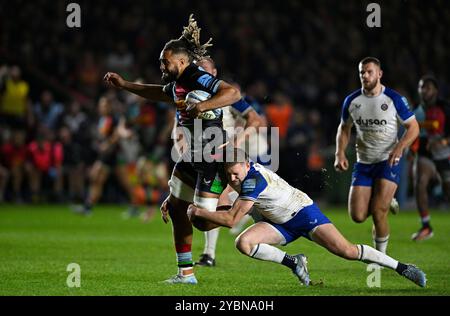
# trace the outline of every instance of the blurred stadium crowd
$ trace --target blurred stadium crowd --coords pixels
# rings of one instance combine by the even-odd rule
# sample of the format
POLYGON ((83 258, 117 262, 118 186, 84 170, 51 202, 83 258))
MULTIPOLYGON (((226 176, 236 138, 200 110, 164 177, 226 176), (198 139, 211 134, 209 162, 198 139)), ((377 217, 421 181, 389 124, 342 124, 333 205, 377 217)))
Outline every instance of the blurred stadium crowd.
POLYGON ((362 56, 373 55, 380 59, 385 73, 383 83, 405 95, 413 106, 417 103, 417 82, 423 74, 432 74, 439 80, 441 96, 448 98, 450 89, 448 44, 450 40, 450 8, 445 1, 396 1, 382 2, 382 27, 374 30, 366 26, 366 6, 371 1, 310 1, 288 0, 279 2, 250 0, 206 1, 199 0, 121 1, 100 0, 79 2, 82 12, 82 27, 70 29, 66 25, 66 4, 74 1, 20 0, 1 4, 3 17, 0 21, 0 199, 17 202, 34 202, 43 201, 74 202, 83 200, 89 180, 89 171, 101 150, 101 137, 109 127, 108 118, 125 117, 116 123, 122 134, 115 150, 117 157, 110 165, 116 176, 108 179, 102 201, 120 202, 126 198, 127 186, 151 185, 156 190, 155 201, 167 191, 167 178, 172 162, 170 158, 171 142, 170 133, 175 111, 170 106, 149 102, 119 91, 107 89, 101 80, 106 71, 114 71, 131 80, 160 83, 159 54, 166 41, 178 37, 192 12, 202 28, 202 39, 213 38, 213 46, 210 52, 224 78, 239 82, 243 91, 259 103, 271 126, 280 127, 281 161, 279 173, 292 184, 313 195, 320 196, 327 155, 334 154, 335 132, 340 119, 341 104, 346 95, 359 87, 357 65, 362 56), (104 95, 109 108, 105 111, 99 101, 104 95))

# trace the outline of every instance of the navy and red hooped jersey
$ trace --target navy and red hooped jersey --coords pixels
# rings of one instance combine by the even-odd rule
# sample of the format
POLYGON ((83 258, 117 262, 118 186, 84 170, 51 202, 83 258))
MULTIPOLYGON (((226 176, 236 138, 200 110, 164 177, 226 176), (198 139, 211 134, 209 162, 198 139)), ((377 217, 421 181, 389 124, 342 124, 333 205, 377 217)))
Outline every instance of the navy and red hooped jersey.
MULTIPOLYGON (((189 117, 183 102, 190 91, 197 90, 205 91, 214 96, 217 92, 221 81, 198 66, 192 63, 188 66, 177 80, 164 86, 163 91, 177 103, 177 121, 179 125, 188 127, 194 125, 194 119, 189 117)), ((213 110, 217 118, 215 119, 202 121, 203 128, 210 126, 221 126, 222 118, 222 108, 213 110)))
POLYGON ((101 116, 99 119, 97 127, 97 131, 98 139, 99 141, 103 141, 109 138, 113 133, 118 124, 118 119, 112 115, 108 115, 106 116, 101 116))
MULTIPOLYGON (((426 136, 428 140, 435 138, 448 138, 450 135, 450 107, 448 103, 443 100, 438 100, 435 105, 425 108, 425 121, 421 124, 422 128, 426 130, 426 136)), ((450 146, 448 145, 446 146, 441 146, 431 149, 433 159, 446 159, 450 157, 450 146)))

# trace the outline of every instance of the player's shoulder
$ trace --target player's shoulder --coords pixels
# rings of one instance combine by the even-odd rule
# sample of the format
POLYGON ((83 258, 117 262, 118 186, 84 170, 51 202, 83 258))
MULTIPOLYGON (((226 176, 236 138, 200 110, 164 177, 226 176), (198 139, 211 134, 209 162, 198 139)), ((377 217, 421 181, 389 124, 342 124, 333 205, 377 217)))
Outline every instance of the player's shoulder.
POLYGON ((267 187, 268 183, 263 174, 262 170, 259 165, 252 162, 250 166, 250 169, 246 177, 242 183, 241 192, 244 195, 252 195, 261 193, 267 187))
POLYGON ((362 90, 360 89, 358 89, 352 92, 348 95, 345 97, 344 102, 344 106, 348 106, 353 100, 357 98, 357 97, 362 95, 362 90))
POLYGON ((395 102, 397 101, 401 101, 407 104, 408 104, 407 98, 395 90, 387 87, 385 87, 382 93, 390 98, 395 102))
POLYGON ((245 182, 248 180, 252 180, 249 182, 267 182, 265 178, 266 169, 262 166, 256 163, 252 162, 251 161, 249 171, 244 181, 245 182))

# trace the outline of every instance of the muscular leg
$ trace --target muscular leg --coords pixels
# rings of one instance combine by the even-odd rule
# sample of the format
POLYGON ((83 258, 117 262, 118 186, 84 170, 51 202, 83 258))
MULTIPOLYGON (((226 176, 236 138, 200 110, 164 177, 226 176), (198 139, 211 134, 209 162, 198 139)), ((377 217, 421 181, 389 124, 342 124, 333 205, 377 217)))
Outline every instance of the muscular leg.
MULTIPOLYGON (((255 253, 255 247, 259 244, 261 248, 261 244, 272 245, 280 245, 284 240, 283 236, 273 228, 270 224, 264 222, 260 222, 253 225, 248 228, 237 237, 235 241, 236 248, 242 253, 247 256, 251 256, 258 259, 265 260, 274 261, 272 259, 277 255, 271 256, 273 255, 266 256, 260 254, 264 253, 259 251, 255 253)), ((277 262, 282 263, 279 260, 274 260, 277 262)), ((283 254, 283 257, 285 253, 280 250, 283 254)), ((279 249, 271 246, 270 247, 277 249, 279 249)))
POLYGON ((290 268, 303 284, 307 285, 310 283, 309 276, 306 265, 306 258, 303 254, 295 255, 290 255, 283 251, 272 245, 278 245, 286 243, 284 236, 274 227, 268 223, 264 222, 259 222, 248 228, 236 238, 236 248, 242 253, 256 259, 278 263, 290 268))
POLYGON ((424 287, 426 283, 425 274, 417 268, 411 265, 402 263, 379 251, 367 245, 355 245, 346 240, 333 224, 329 223, 318 226, 312 234, 312 240, 334 254, 348 260, 359 260, 368 263, 374 263, 389 268, 406 277, 420 286, 424 287))
POLYGON ((127 166, 123 164, 120 164, 115 167, 115 174, 121 186, 127 194, 129 202, 131 205, 128 211, 128 212, 127 216, 134 217, 132 216, 137 216, 139 212, 138 207, 138 202, 135 197, 133 189, 134 189, 132 184, 130 182, 128 173, 127 168, 127 166))
POLYGON ((192 225, 187 215, 187 207, 193 202, 194 196, 194 181, 176 169, 175 168, 169 182, 170 190, 170 195, 163 204, 161 209, 166 208, 171 219, 173 239, 177 256, 178 272, 177 276, 164 281, 169 284, 178 283, 198 283, 194 276, 192 256, 192 244, 193 230, 192 225))
POLYGON ((394 196, 395 192, 397 188, 397 184, 391 181, 384 179, 377 179, 375 182, 374 188, 372 196, 372 202, 370 206, 371 211, 374 225, 373 233, 374 242, 376 249, 384 253, 386 253, 387 246, 390 232, 388 220, 389 209, 390 203, 394 196))
POLYGON ((87 199, 86 204, 89 204, 89 207, 97 203, 101 196, 103 192, 104 183, 105 183, 109 175, 109 170, 101 161, 96 161, 94 164, 90 173, 90 185, 87 199))
POLYGON ((371 198, 372 188, 368 186, 352 186, 349 192, 348 205, 349 213, 353 221, 357 223, 361 223, 365 221, 369 215, 369 205, 371 198))
POLYGON ((428 209, 428 188, 430 181, 436 177, 436 168, 432 161, 425 157, 419 157, 416 163, 415 169, 413 174, 414 176, 414 188, 416 199, 417 207, 422 221, 422 225, 428 225, 430 220, 428 209))

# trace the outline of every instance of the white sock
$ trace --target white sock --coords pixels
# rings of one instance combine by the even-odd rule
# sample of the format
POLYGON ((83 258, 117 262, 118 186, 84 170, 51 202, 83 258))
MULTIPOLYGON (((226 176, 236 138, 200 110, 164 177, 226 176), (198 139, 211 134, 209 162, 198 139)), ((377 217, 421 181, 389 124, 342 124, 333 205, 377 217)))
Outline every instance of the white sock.
POLYGON ((215 252, 220 228, 216 228, 209 231, 205 232, 205 246, 204 251, 203 253, 207 254, 210 256, 214 259, 215 259, 215 252))
POLYGON ((270 261, 278 263, 282 262, 286 252, 283 251, 273 246, 267 244, 261 243, 256 245, 255 245, 251 251, 250 256, 257 259, 261 260, 270 261))
POLYGON ((357 245, 357 246, 359 253, 359 260, 364 262, 367 263, 376 263, 382 266, 390 268, 394 270, 396 269, 398 265, 398 261, 379 251, 369 246, 365 245, 357 245))
POLYGON ((388 235, 384 237, 374 237, 373 239, 374 247, 379 251, 385 254, 387 249, 389 239, 389 235, 388 235))

